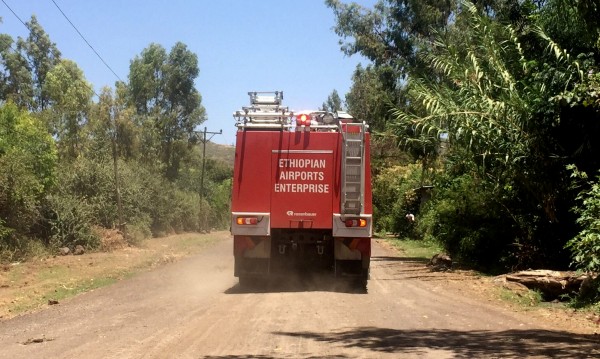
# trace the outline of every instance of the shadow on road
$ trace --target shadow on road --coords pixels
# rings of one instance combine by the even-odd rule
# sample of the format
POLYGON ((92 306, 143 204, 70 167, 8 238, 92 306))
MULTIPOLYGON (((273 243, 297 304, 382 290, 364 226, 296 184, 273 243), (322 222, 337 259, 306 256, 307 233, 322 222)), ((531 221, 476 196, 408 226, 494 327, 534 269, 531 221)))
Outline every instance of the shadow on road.
POLYGON ((548 358, 600 358, 600 336, 596 334, 592 335, 576 334, 559 331, 535 330, 475 331, 443 330, 439 329, 425 330, 400 330, 371 327, 365 327, 334 333, 302 332, 277 332, 273 334, 304 338, 350 348, 358 347, 378 352, 419 355, 424 354, 430 349, 452 351, 457 358, 503 358, 512 357, 521 358, 525 357, 548 358))

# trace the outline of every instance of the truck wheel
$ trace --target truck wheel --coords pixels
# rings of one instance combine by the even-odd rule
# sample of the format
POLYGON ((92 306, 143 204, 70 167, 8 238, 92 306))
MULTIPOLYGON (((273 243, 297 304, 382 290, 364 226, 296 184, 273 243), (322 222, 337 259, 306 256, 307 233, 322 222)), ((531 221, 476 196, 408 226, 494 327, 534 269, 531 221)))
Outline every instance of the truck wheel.
POLYGON ((358 292, 363 293, 367 293, 367 287, 368 283, 367 279, 364 279, 360 278, 362 279, 357 279, 355 282, 355 288, 358 292))
POLYGON ((355 279, 355 288, 362 293, 367 293, 367 287, 368 283, 369 275, 368 273, 364 273, 359 276, 360 277, 355 279))

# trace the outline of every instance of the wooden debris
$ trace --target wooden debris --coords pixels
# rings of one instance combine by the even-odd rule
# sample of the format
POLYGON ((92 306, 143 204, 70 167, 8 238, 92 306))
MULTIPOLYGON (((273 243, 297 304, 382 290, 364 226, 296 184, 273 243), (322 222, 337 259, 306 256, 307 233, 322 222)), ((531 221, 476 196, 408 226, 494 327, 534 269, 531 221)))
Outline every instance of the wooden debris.
POLYGON ((427 265, 427 266, 431 268, 432 271, 447 271, 451 269, 452 267, 452 260, 450 256, 444 253, 438 253, 433 256, 427 265))
POLYGON ((504 276, 507 282, 515 282, 525 286, 532 290, 537 290, 541 292, 545 299, 551 299, 558 298, 564 295, 570 295, 579 293, 582 287, 586 285, 588 281, 592 279, 589 275, 568 271, 536 270, 527 270, 505 275, 504 276))

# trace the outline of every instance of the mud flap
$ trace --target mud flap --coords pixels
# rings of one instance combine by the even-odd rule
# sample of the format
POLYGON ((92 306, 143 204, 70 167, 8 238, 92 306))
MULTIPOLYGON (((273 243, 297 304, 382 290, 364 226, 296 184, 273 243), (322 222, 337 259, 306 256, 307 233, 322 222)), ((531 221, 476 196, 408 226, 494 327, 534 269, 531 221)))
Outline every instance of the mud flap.
POLYGON ((334 247, 335 255, 335 276, 340 278, 344 277, 349 278, 354 278, 366 282, 369 278, 370 256, 370 239, 360 238, 336 238, 334 247))

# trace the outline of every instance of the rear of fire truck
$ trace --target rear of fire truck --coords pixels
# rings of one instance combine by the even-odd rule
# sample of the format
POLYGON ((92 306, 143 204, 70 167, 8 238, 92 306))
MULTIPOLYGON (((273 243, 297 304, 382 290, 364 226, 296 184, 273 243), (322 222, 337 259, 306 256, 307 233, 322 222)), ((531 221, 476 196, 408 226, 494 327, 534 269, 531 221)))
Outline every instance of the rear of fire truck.
POLYGON ((234 237, 235 274, 242 285, 256 278, 269 278, 275 276, 284 276, 292 271, 299 272, 331 273, 337 277, 353 279, 365 287, 368 280, 371 250, 372 222, 371 188, 368 126, 343 112, 307 111, 295 113, 282 105, 283 92, 250 92, 250 105, 234 113, 237 128, 234 173, 232 192, 232 216, 231 231, 234 237))

